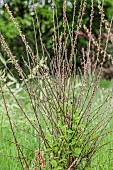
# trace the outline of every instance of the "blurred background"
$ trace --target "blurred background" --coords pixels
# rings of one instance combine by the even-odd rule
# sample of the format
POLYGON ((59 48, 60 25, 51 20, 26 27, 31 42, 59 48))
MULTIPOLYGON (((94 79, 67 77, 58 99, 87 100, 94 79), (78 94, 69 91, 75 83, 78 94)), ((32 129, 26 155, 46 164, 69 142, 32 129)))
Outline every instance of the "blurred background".
MULTIPOLYGON (((53 31, 52 8, 52 0, 9 0, 3 1, 5 0, 0 0, 0 31, 6 39, 7 44, 8 43, 11 50, 13 54, 16 58, 23 69, 28 75, 27 70, 24 64, 23 59, 27 62, 27 55, 25 47, 17 30, 10 18, 8 12, 7 14, 6 10, 3 4, 7 2, 18 23, 26 37, 26 38, 34 52, 37 56, 36 43, 38 44, 38 53, 39 51, 38 57, 40 58, 45 57, 46 59, 47 55, 47 51, 51 58, 53 57, 52 40, 53 31), (45 51, 44 57, 41 49, 41 47, 40 38, 39 33, 39 26, 40 26, 42 37, 43 44, 44 44, 45 51), (39 21, 39 23, 37 23, 35 12, 35 8, 36 10, 39 21), (35 6, 36 8, 33 7, 35 6)), ((77 53, 77 57, 76 61, 77 63, 77 67, 81 67, 81 57, 82 55, 81 50, 83 46, 86 51, 87 51, 88 38, 85 32, 84 31, 82 26, 78 37, 76 49, 77 53)), ((57 30, 62 31, 63 27, 62 19, 63 17, 63 0, 55 0, 55 8, 56 14, 55 12, 56 21, 58 18, 58 28, 56 22, 56 26, 57 30)), ((96 38, 97 36, 98 38, 100 23, 100 16, 98 8, 98 4, 96 0, 94 0, 94 16, 92 28, 92 32, 96 38)), ((113 14, 113 1, 111 0, 104 0, 104 7, 105 17, 109 23, 111 19, 113 14)), ((0 45, 0 59, 1 57, 0 66, 0 70, 3 70, 5 68, 4 63, 7 64, 8 68, 12 71, 16 78, 16 73, 12 67, 6 55, 2 50, 0 45)), ((67 0, 67 16, 69 27, 71 27, 72 23, 73 12, 74 0, 67 0)), ((86 9, 85 14, 83 20, 83 25, 85 24, 89 29, 90 16, 91 10, 91 1, 89 0, 86 9)), ((77 3, 75 19, 74 28, 76 30, 77 19, 81 1, 77 0, 76 5, 77 3)), ((111 43, 109 43, 108 48, 108 53, 112 55, 113 53, 113 49, 111 43)), ((102 37, 104 43, 106 41, 106 31, 103 26, 103 32, 102 37)), ((105 67, 106 69, 110 67, 110 65, 109 60, 106 60, 105 67)), ((68 56, 70 53, 71 47, 69 41, 68 46, 68 56)), ((95 55, 95 50, 93 47, 92 50, 93 55, 95 55)), ((48 61, 48 66, 49 64, 49 59, 48 61)))

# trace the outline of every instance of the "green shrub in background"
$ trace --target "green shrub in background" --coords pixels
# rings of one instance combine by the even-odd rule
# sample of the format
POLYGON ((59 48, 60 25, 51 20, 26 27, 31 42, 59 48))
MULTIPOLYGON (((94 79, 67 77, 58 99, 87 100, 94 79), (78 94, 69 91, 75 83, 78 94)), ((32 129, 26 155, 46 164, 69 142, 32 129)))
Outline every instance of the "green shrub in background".
MULTIPOLYGON (((53 55, 54 56, 52 48, 53 23, 52 20, 52 0, 42 1, 30 1, 28 0, 24 1, 18 0, 14 0, 10 1, 6 0, 6 1, 10 6, 11 11, 13 11, 14 15, 22 30, 26 36, 28 42, 30 43, 33 50, 35 54, 39 55, 39 58, 46 57, 47 57, 47 53, 46 50, 44 55, 41 49, 41 47, 40 36, 38 31, 39 25, 42 33, 42 40, 45 47, 49 53, 52 59, 53 55), (33 6, 33 2, 35 3, 37 15, 38 17, 39 23, 37 23, 33 6), (37 54, 36 45, 36 41, 38 45, 38 54, 37 54), (34 28, 36 31, 36 33, 34 33, 34 28)), ((10 19, 3 5, 1 3, 0 8, 1 13, 0 22, 0 30, 6 39, 9 45, 11 50, 16 57, 16 58, 19 62, 19 63, 26 73, 29 74, 29 72, 26 72, 26 68, 23 62, 22 57, 26 62, 27 60, 27 55, 25 47, 20 37, 19 36, 18 32, 10 19)), ((83 29, 83 24, 89 26, 90 14, 90 9, 91 3, 89 0, 87 3, 85 14, 83 17, 82 27, 81 27, 79 36, 78 37, 78 42, 76 46, 77 54, 77 66, 81 66, 81 58, 82 54, 81 51, 81 47, 87 48, 88 40, 88 38, 86 34, 83 29)), ((95 9, 94 16, 92 28, 92 32, 97 38, 98 34, 99 24, 100 20, 100 16, 98 8, 98 4, 96 0, 94 0, 94 7, 95 9)), ((55 0, 56 7, 55 14, 57 11, 58 21, 58 27, 56 22, 56 27, 57 31, 63 31, 62 28, 63 25, 62 20, 63 14, 62 9, 63 5, 63 1, 57 0, 55 0)), ((68 26, 71 27, 71 23, 73 16, 73 12, 74 0, 67 0, 67 11, 66 13, 68 21, 68 26)), ((112 9, 113 3, 109 0, 105 0, 104 2, 104 6, 105 18, 109 21, 110 21, 112 14, 112 9)), ((80 1, 76 1, 77 6, 76 8, 76 12, 74 24, 74 28, 76 31, 76 27, 79 10, 80 5, 80 1)), ((0 50, 1 54, 7 62, 7 58, 6 54, 1 51, 2 49, 0 50)), ((68 51, 71 51, 71 46, 69 41, 68 44, 68 51)), ((112 54, 112 49, 110 45, 109 48, 109 53, 112 54)), ((102 35, 103 39, 107 39, 105 35, 102 35)), ((50 65, 50 61, 48 58, 48 66, 50 65)), ((11 66, 9 63, 8 66, 11 71, 11 66)), ((17 77, 18 77, 14 70, 13 73, 17 77)), ((108 61, 107 66, 108 68, 109 63, 108 61)), ((74 31, 74 37, 76 33, 74 31)), ((3 67, 2 63, 0 64, 3 67)), ((68 56, 69 58, 69 54, 68 52, 68 56)))

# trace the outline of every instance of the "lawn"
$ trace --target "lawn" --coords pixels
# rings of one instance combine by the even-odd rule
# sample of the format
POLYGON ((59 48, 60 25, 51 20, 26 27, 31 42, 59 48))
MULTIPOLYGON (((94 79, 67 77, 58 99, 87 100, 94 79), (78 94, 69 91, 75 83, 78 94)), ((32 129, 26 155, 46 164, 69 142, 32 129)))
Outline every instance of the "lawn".
MULTIPOLYGON (((20 146, 22 151, 28 162, 32 170, 32 168, 35 156, 35 150, 38 150, 39 144, 39 137, 37 132, 28 121, 23 114, 18 105, 14 99, 8 91, 8 90, 5 85, 3 87, 4 93, 8 108, 10 117, 12 122, 14 133, 15 131, 16 138, 20 146)), ((0 141, 0 169, 3 170, 20 170, 21 168, 20 161, 19 163, 18 155, 14 140, 14 136, 12 134, 9 123, 5 108, 3 102, 3 100, 0 100, 0 136, 1 140, 0 141)), ((109 170, 107 169, 111 170, 113 169, 112 152, 113 145, 111 141, 109 144, 98 151, 92 158, 91 165, 86 169, 91 170, 95 169, 100 170, 104 170, 102 169, 109 170)), ((10 86, 12 91, 15 95, 16 99, 18 100, 20 104, 32 123, 35 121, 35 124, 38 128, 37 124, 29 98, 28 93, 22 88, 18 88, 14 86, 10 86)), ((107 92, 112 86, 112 82, 106 80, 102 80, 100 83, 100 87, 99 88, 96 92, 94 97, 92 111, 96 108, 101 105, 107 94, 107 92)), ((106 143, 112 140, 113 138, 113 134, 109 133, 100 143, 106 143)), ((113 117, 112 119, 106 128, 108 132, 112 130, 113 122, 113 117)), ((42 117, 40 117, 41 123, 44 124, 44 130, 47 131, 47 126, 46 128, 42 117)), ((77 87, 76 85, 76 91, 79 91, 79 87, 80 83, 77 87)), ((104 108, 98 112, 103 114, 104 108)), ((108 114, 112 113, 112 111, 111 110, 108 114)), ((40 116, 40 113, 37 114, 40 116)))

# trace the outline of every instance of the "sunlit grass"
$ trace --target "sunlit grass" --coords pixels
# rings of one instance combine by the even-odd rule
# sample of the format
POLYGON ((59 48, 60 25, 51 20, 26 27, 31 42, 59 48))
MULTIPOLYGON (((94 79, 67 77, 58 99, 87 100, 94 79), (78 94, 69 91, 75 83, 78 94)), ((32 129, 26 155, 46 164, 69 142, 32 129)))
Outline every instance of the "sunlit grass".
MULTIPOLYGON (((9 113, 12 121, 14 131, 19 144, 20 144, 22 150, 25 155, 27 160, 31 165, 34 160, 35 156, 35 152, 38 148, 38 144, 39 142, 37 133, 33 128, 22 115, 18 108, 18 106, 14 100, 13 97, 8 95, 8 91, 6 90, 7 101, 10 109, 9 113)), ((20 163, 17 157, 17 150, 15 144, 13 143, 14 141, 12 133, 10 129, 9 121, 8 121, 5 110, 4 106, 1 100, 0 111, 1 112, 0 119, 0 169, 3 170, 20 170, 21 168, 20 163)), ((101 170, 105 169, 108 170, 112 170, 113 164, 112 157, 111 159, 113 145, 111 141, 109 144, 101 149, 92 157, 92 161, 90 167, 87 169, 90 170, 94 169, 101 170), (106 149, 109 148, 109 150, 106 149), (106 162, 107 159, 107 164, 106 162)), ((96 107, 100 105, 105 98, 107 93, 108 87, 110 88, 112 83, 112 82, 106 80, 102 80, 100 84, 100 87, 96 92, 94 97, 92 111, 96 107)), ((22 90, 16 94, 16 96, 18 100, 21 104, 26 113, 29 115, 31 121, 34 121, 34 116, 33 118, 32 110, 30 106, 28 94, 23 90, 22 90)), ((113 138, 113 134, 109 133, 103 140, 100 144, 109 142, 113 138)), ((112 129, 113 124, 113 120, 112 120, 107 127, 106 131, 111 131, 112 129)), ((12 90, 14 91, 14 87, 12 90)), ((102 108, 101 113, 103 110, 102 108)))

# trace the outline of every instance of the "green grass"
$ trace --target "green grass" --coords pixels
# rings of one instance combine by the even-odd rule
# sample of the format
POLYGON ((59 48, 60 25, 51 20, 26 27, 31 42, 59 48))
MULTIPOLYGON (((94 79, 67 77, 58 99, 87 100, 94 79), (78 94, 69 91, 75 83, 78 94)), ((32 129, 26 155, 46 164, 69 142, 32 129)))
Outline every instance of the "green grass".
POLYGON ((109 88, 113 86, 113 80, 109 81, 111 80, 108 80, 104 79, 100 81, 100 88, 105 88, 103 89, 109 88))
MULTIPOLYGON (((31 163, 35 156, 35 150, 37 150, 38 144, 38 137, 35 131, 29 124, 22 114, 16 103, 11 95, 8 95, 8 91, 6 89, 6 95, 7 103, 9 110, 9 114, 13 123, 13 128, 17 138, 19 144, 20 143, 21 144, 21 148, 24 153, 29 161, 29 163, 31 163), (36 137, 32 136, 35 135, 36 137)), ((0 118, 0 153, 0 169, 3 170, 20 170, 21 168, 20 163, 19 163, 17 158, 14 158, 18 156, 17 153, 16 147, 14 143, 11 143, 15 141, 14 140, 10 127, 9 122, 7 117, 6 114, 5 108, 3 104, 1 104, 0 107, 0 113, 1 111, 0 118)), ((16 94, 16 96, 19 102, 21 103, 22 107, 26 113, 30 116, 31 116, 31 121, 33 118, 29 102, 28 95, 22 89, 22 91, 16 94)))
MULTIPOLYGON (((13 123, 13 128, 17 138, 19 144, 20 143, 21 144, 21 148, 27 159, 29 163, 31 166, 35 156, 35 151, 36 149, 37 151, 39 142, 37 133, 28 122, 24 117, 21 112, 13 98, 8 92, 9 91, 5 90, 5 95, 7 102, 9 110, 9 114, 13 123)), ((17 152, 16 147, 14 143, 14 139, 10 129, 10 127, 3 102, 1 99, 0 110, 0 161, 0 170, 20 170, 21 168, 20 163, 16 157, 17 157, 17 152)), ((109 146, 110 147, 106 146, 95 155, 92 159, 91 166, 87 169, 90 170, 104 170, 102 169, 108 170, 112 170, 113 168, 112 153, 112 149, 107 151, 106 152, 107 148, 113 148, 113 144, 111 143, 110 142, 109 146)), ((112 83, 112 82, 106 80, 102 80, 100 84, 100 88, 95 94, 95 96, 93 102, 93 106, 92 110, 96 107, 101 104, 103 99, 106 97, 107 93, 107 89, 111 87, 112 83), (102 92, 101 88, 103 88, 102 92)), ((16 93, 16 96, 18 100, 22 106, 23 109, 27 114, 32 122, 34 121, 34 116, 31 107, 28 95, 25 91, 21 90, 20 92, 16 93)), ((100 143, 109 142, 112 138, 113 140, 113 134, 111 133, 100 143)), ((107 127, 107 131, 110 131, 113 126, 113 119, 110 124, 107 127)), ((12 88, 12 90, 16 92, 17 90, 18 89, 12 88)), ((46 126, 45 129, 46 131, 46 126)))

